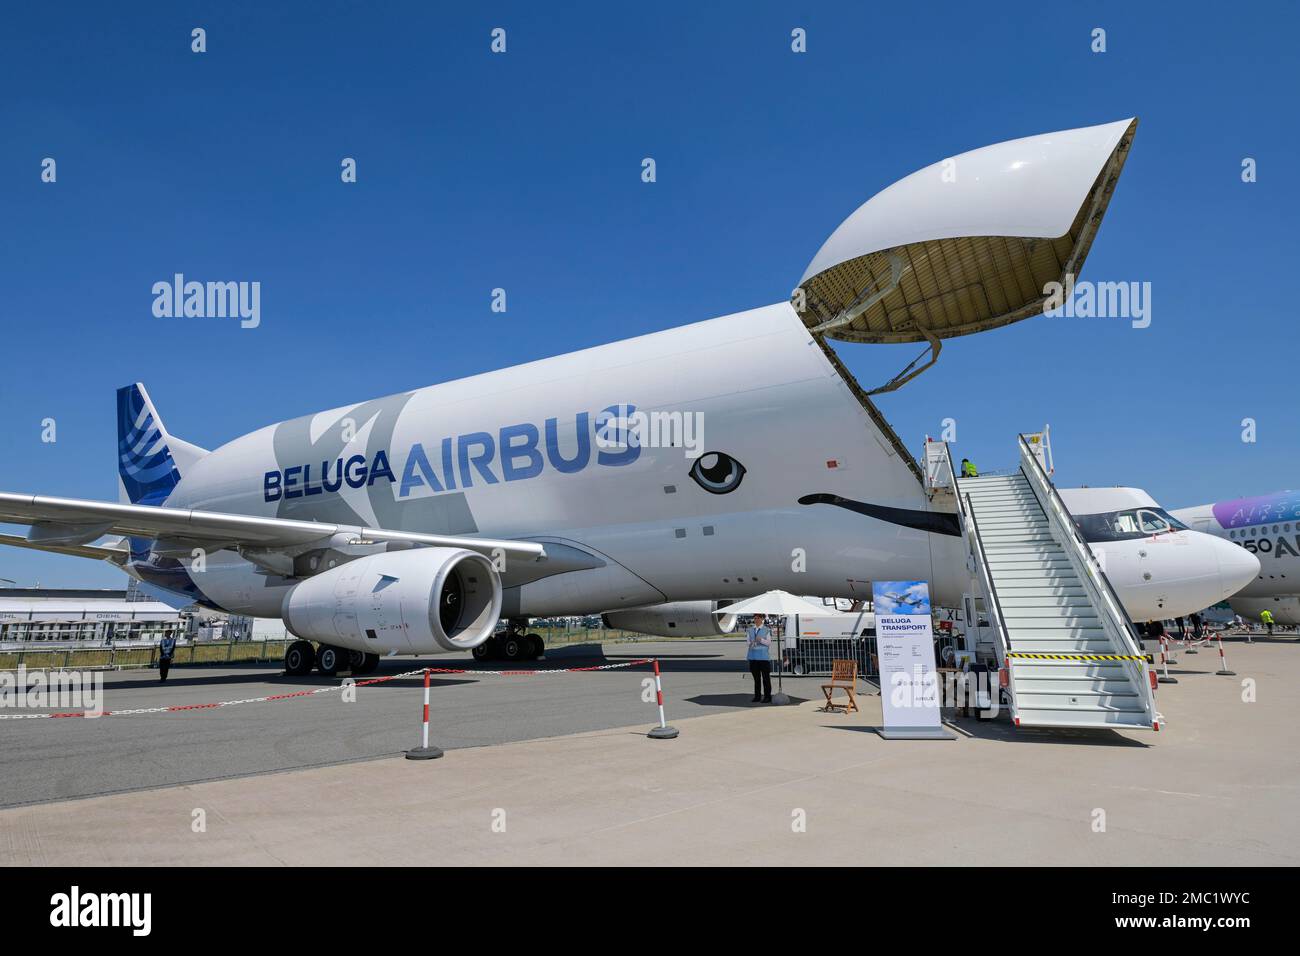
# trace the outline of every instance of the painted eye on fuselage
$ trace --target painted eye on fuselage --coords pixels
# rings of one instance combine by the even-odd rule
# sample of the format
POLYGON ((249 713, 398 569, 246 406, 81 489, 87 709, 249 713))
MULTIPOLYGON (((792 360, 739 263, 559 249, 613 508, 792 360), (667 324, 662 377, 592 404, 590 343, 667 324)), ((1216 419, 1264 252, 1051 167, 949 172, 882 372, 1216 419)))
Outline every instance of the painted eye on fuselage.
POLYGON ((721 452, 706 452, 697 459, 690 470, 690 477, 705 490, 713 494, 727 494, 738 488, 746 472, 745 466, 731 456, 721 452))

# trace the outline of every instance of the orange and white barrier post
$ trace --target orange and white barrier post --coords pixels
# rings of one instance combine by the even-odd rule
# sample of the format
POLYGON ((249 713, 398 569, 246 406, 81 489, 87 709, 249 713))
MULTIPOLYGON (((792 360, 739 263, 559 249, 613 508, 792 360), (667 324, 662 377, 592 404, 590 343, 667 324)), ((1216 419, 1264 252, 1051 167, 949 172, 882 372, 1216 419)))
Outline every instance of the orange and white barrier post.
POLYGON ((1225 676, 1235 676, 1235 673, 1227 668, 1222 642, 1221 632, 1219 632, 1218 639, 1218 647, 1220 659, 1220 669, 1216 671, 1216 675, 1225 676))
POLYGON ((422 742, 420 747, 414 748, 405 752, 406 759, 434 759, 442 757, 444 753, 439 747, 430 746, 429 741, 430 678, 431 670, 427 667, 424 672, 422 733, 422 742))
POLYGON ((675 728, 667 725, 665 719, 660 671, 657 657, 653 662, 656 696, 659 718, 659 725, 650 729, 647 736, 653 739, 673 739, 679 735, 679 731, 675 728))

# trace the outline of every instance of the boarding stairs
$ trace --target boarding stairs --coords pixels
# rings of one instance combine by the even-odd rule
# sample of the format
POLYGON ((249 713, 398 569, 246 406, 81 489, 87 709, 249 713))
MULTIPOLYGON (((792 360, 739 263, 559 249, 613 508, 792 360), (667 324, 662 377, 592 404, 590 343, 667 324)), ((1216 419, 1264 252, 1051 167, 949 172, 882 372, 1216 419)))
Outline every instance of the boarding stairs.
POLYGON ((999 663, 1005 669, 1013 723, 1019 727, 1160 729, 1148 667, 1131 621, 1050 479, 1050 444, 1046 432, 1019 436, 1021 466, 1011 473, 962 478, 953 468, 950 453, 945 450, 970 569, 996 637, 999 663))

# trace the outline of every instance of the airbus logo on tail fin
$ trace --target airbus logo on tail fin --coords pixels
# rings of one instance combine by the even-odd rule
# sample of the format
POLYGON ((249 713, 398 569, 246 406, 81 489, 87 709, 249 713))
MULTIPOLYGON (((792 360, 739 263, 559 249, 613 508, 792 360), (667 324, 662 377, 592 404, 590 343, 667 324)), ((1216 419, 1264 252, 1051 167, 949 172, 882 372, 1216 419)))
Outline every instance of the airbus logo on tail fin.
POLYGON ((166 443, 166 437, 149 402, 137 385, 120 388, 117 393, 118 429, 118 471, 131 503, 157 504, 165 500, 177 484, 180 476, 166 443))

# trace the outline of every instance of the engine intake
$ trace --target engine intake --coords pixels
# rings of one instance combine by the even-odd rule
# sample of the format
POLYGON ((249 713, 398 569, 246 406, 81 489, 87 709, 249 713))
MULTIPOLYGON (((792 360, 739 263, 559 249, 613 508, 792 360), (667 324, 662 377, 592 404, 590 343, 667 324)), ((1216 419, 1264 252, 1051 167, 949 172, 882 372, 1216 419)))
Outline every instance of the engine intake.
POLYGON ((500 578, 488 558, 469 550, 450 548, 418 548, 358 558, 298 583, 285 596, 281 615, 291 634, 335 646, 375 653, 447 653, 472 649, 491 637, 500 615, 502 596, 500 578))

